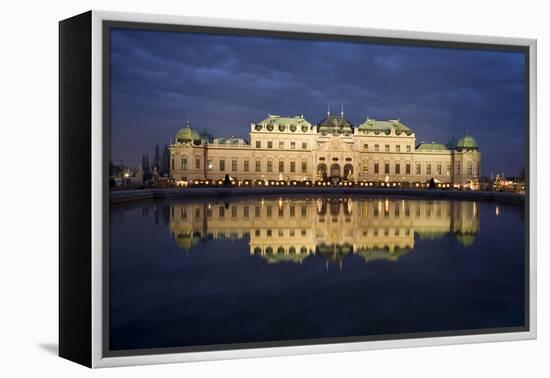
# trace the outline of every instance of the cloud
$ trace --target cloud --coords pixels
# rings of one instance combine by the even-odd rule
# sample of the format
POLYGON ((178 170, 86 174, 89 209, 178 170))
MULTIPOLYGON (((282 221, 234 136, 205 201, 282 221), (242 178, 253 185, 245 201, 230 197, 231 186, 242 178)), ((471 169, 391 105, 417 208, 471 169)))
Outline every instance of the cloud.
POLYGON ((522 53, 479 50, 385 45, 335 41, 319 41, 209 34, 117 29, 111 33, 112 159, 138 160, 142 153, 152 151, 154 144, 166 144, 189 117, 198 130, 205 129, 215 135, 235 135, 247 138, 250 123, 264 118, 268 113, 287 114, 304 114, 311 122, 317 122, 324 116, 328 103, 336 110, 344 103, 347 117, 355 124, 359 124, 368 116, 380 119, 399 118, 414 130, 418 140, 447 142, 451 137, 460 137, 467 131, 477 139, 483 154, 483 173, 500 172, 516 175, 524 163, 524 58, 522 53))

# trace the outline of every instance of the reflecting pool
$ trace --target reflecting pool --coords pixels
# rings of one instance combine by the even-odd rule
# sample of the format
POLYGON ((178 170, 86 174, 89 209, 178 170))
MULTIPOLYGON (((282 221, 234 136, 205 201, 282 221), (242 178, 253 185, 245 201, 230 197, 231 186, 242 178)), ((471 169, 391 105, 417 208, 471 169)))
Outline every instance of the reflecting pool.
POLYGON ((483 202, 405 199, 388 197, 307 197, 302 196, 159 201, 111 208, 109 339, 111 350, 206 346, 266 342, 299 343, 305 340, 356 337, 388 337, 412 333, 453 332, 524 326, 525 318, 525 286, 524 223, 522 207, 483 202))

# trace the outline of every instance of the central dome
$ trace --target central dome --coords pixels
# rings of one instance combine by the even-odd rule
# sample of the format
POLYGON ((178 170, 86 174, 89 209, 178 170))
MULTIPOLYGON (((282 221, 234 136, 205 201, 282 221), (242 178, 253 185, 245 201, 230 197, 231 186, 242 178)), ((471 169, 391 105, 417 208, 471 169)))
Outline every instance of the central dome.
POLYGON ((329 113, 326 118, 319 123, 318 127, 318 131, 324 134, 341 134, 348 135, 353 133, 353 125, 351 122, 344 118, 343 113, 339 116, 334 116, 329 113))

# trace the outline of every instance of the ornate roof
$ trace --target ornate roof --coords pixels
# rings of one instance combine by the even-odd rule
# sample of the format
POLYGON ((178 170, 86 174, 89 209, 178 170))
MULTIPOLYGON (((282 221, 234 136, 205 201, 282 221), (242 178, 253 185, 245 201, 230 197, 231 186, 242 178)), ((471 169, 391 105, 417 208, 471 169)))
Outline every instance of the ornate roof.
POLYGON ((295 132, 297 131, 306 132, 310 130, 312 126, 302 115, 296 116, 288 116, 286 117, 278 115, 269 114, 267 118, 259 122, 254 124, 258 131, 264 128, 268 131, 286 131, 295 132))
POLYGON ((216 138, 212 141, 216 144, 223 144, 236 145, 247 144, 247 142, 242 138, 233 137, 227 138, 222 138, 216 138))
POLYGON ((412 130, 398 120, 379 121, 371 118, 367 118, 367 120, 360 125, 358 129, 361 132, 373 131, 374 132, 383 132, 389 134, 393 128, 396 134, 406 133, 408 135, 412 135, 412 130))
POLYGON ((191 126, 189 121, 188 121, 185 127, 179 130, 176 135, 176 141, 181 142, 186 142, 198 140, 201 140, 201 137, 199 133, 195 130, 190 127, 191 126))
POLYGON ((322 133, 341 134, 353 134, 353 124, 344 117, 343 113, 340 114, 340 116, 335 116, 328 113, 326 118, 318 123, 318 131, 322 133))
POLYGON ((416 150, 419 151, 449 151, 449 150, 445 145, 438 143, 433 142, 431 143, 426 143, 422 142, 416 146, 416 150))
POLYGON ((464 136, 464 137, 460 138, 456 145, 456 150, 460 151, 463 150, 477 150, 478 146, 476 140, 472 137, 468 135, 464 136))

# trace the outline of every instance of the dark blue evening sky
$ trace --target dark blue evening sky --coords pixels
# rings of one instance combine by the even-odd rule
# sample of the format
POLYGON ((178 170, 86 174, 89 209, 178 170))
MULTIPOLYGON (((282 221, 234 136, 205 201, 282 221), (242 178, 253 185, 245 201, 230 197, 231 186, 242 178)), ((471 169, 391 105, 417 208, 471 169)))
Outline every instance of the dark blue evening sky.
POLYGON ((155 144, 166 145, 189 118, 193 127, 200 131, 206 130, 215 136, 239 136, 247 139, 251 123, 264 119, 268 113, 286 115, 302 115, 312 123, 320 121, 326 114, 328 103, 335 114, 343 103, 346 118, 356 125, 363 122, 367 116, 377 119, 399 119, 415 132, 418 141, 447 143, 452 137, 459 138, 467 132, 477 139, 482 155, 482 175, 503 172, 507 175, 517 175, 524 164, 525 133, 524 118, 525 112, 524 53, 384 45, 329 41, 311 41, 273 38, 121 29, 111 31, 111 108, 112 160, 140 161, 143 152, 152 155, 155 144))

